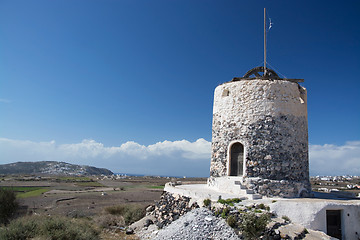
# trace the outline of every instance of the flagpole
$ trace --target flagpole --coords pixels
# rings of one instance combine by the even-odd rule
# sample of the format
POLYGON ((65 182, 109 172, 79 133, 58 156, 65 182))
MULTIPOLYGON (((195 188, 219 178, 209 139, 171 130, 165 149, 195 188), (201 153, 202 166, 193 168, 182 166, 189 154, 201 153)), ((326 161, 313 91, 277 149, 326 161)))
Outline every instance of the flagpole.
POLYGON ((266 76, 266 8, 264 8, 264 76, 266 76))

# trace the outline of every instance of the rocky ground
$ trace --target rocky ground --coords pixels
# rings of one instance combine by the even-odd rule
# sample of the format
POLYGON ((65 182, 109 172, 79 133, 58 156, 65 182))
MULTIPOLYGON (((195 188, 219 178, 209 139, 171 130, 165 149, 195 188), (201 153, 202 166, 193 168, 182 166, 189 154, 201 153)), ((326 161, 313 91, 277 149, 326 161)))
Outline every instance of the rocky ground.
POLYGON ((163 229, 159 231, 155 230, 155 231, 150 230, 146 231, 139 232, 138 236, 143 239, 150 238, 156 240, 163 240, 172 239, 176 240, 189 239, 227 239, 232 240, 239 239, 239 237, 232 228, 228 226, 224 219, 219 218, 215 217, 209 209, 205 208, 197 208, 186 214, 163 229))
MULTIPOLYGON (((130 180, 107 181, 99 181, 99 187, 77 186, 76 183, 70 183, 37 182, 39 185, 48 187, 49 191, 37 196, 33 196, 19 199, 18 202, 25 212, 33 212, 38 214, 59 215, 74 217, 83 217, 92 216, 102 212, 105 207, 111 206, 119 204, 136 203, 145 207, 151 204, 154 204, 154 200, 159 199, 162 193, 162 188, 155 188, 159 185, 163 185, 162 180, 151 181, 146 179, 142 182, 137 182, 130 180)), ((16 182, 12 182, 11 186, 16 186, 16 182)), ((22 185, 30 183, 27 182, 23 182, 22 185)))
POLYGON ((181 196, 164 193, 161 198, 161 200, 154 205, 147 208, 147 216, 130 226, 130 230, 135 230, 136 235, 141 239, 152 239, 156 240, 169 239, 266 239, 270 240, 283 239, 304 239, 313 240, 320 239, 324 240, 329 239, 334 239, 322 232, 311 230, 297 224, 292 223, 285 217, 279 217, 272 213, 267 206, 262 204, 244 205, 241 202, 237 203, 233 202, 223 203, 212 202, 207 207, 201 202, 196 202, 191 199, 181 196), (255 224, 245 226, 244 221, 253 221, 257 220, 255 224), (261 231, 261 219, 268 219, 261 231))

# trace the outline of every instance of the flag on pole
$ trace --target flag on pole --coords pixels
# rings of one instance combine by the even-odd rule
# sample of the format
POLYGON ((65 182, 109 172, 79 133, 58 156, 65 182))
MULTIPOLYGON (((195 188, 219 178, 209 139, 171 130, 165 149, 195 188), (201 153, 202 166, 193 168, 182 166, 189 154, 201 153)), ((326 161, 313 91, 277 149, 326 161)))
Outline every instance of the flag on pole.
POLYGON ((273 22, 272 23, 271 18, 269 18, 269 26, 268 30, 270 30, 272 28, 273 22))

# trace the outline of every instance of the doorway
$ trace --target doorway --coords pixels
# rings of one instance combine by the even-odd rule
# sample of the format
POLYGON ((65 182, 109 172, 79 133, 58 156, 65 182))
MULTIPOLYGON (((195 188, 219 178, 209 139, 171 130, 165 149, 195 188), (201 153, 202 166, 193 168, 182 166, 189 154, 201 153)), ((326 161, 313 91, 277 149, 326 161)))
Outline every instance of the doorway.
POLYGON ((237 142, 232 145, 230 151, 230 165, 229 163, 230 171, 230 176, 242 176, 243 174, 243 167, 244 151, 244 147, 241 143, 237 142))
POLYGON ((341 210, 326 210, 326 216, 327 234, 330 236, 337 238, 341 240, 342 238, 341 219, 341 210))

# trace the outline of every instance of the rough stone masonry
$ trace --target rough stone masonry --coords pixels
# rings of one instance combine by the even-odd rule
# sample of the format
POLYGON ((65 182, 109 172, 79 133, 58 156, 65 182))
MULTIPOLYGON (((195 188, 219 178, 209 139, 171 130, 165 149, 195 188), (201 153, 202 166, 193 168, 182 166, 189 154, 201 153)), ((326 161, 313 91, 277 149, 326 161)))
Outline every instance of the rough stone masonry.
POLYGON ((213 184, 219 178, 226 176, 242 177, 243 184, 257 193, 266 196, 293 197, 303 197, 308 196, 311 190, 309 179, 308 140, 307 105, 307 98, 306 89, 295 82, 284 79, 274 80, 261 78, 249 79, 242 78, 235 81, 227 82, 216 87, 214 95, 212 136, 212 152, 209 185, 213 184))

